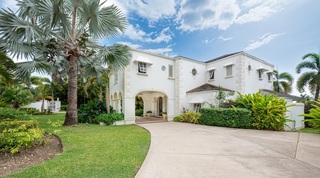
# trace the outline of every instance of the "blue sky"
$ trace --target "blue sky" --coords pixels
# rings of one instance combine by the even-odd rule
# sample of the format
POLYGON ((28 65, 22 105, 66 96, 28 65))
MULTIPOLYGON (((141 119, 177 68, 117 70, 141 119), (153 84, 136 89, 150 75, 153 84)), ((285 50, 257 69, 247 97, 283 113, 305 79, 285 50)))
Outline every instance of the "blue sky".
MULTIPOLYGON (((295 73, 295 68, 298 63, 302 61, 301 57, 305 54, 311 52, 319 52, 320 44, 320 0, 279 0, 203 0, 199 1, 195 0, 108 0, 106 5, 115 4, 124 12, 128 19, 128 25, 126 31, 122 34, 115 38, 102 39, 103 44, 110 45, 116 42, 126 44, 134 48, 173 57, 179 55, 184 56, 201 61, 205 61, 222 55, 239 51, 244 51, 275 65, 275 68, 282 72, 288 72, 292 74, 296 81, 299 75, 295 73)), ((0 0, 2 7, 10 7, 14 8, 14 1, 10 0, 0 0)), ((293 94, 299 95, 296 89, 293 94)))

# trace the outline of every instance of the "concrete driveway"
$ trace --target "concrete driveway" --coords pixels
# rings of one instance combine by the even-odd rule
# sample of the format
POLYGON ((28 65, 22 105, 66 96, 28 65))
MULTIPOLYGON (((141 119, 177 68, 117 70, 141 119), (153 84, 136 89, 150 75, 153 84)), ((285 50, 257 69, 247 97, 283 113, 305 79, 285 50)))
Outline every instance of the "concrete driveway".
POLYGON ((151 146, 145 161, 136 176, 138 178, 172 178, 221 177, 225 178, 230 177, 300 177, 320 177, 320 135, 288 132, 261 131, 257 130, 237 129, 207 126, 197 125, 184 123, 167 122, 163 123, 141 124, 140 126, 145 128, 151 132, 151 146))

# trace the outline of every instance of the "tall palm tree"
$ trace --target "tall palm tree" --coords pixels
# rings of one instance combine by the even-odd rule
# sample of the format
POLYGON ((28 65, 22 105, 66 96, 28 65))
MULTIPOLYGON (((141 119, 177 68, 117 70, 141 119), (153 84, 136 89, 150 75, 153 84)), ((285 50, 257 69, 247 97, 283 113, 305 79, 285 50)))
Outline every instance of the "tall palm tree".
POLYGON ((124 31, 126 23, 126 19, 121 11, 114 5, 106 7, 98 0, 17 0, 18 11, 16 13, 9 9, 8 10, 2 9, 0 12, 0 34, 5 41, 1 47, 19 58, 25 57, 37 62, 42 61, 36 69, 46 71, 50 68, 50 62, 59 57, 64 56, 64 62, 69 65, 68 74, 68 107, 65 120, 64 125, 74 125, 78 123, 77 114, 77 84, 78 66, 79 60, 84 60, 88 58, 102 59, 103 63, 113 62, 115 66, 122 67, 126 66, 130 60, 129 46, 116 45, 109 47, 101 46, 96 43, 95 40, 117 35, 120 32, 124 31), (107 56, 115 56, 114 60, 109 60, 107 56))
POLYGON ((274 91, 279 92, 290 93, 292 92, 292 88, 293 80, 294 80, 292 75, 286 72, 280 73, 276 70, 274 70, 276 80, 273 83, 274 91))
POLYGON ((308 87, 312 94, 314 94, 315 98, 316 102, 317 101, 319 97, 320 87, 320 58, 319 54, 315 53, 307 53, 309 54, 305 54, 302 58, 303 60, 307 59, 311 59, 308 61, 304 61, 298 64, 296 68, 296 72, 299 74, 300 74, 302 69, 309 69, 313 71, 306 72, 302 74, 299 78, 297 82, 297 87, 299 91, 299 92, 303 92, 306 90, 303 88, 308 87))

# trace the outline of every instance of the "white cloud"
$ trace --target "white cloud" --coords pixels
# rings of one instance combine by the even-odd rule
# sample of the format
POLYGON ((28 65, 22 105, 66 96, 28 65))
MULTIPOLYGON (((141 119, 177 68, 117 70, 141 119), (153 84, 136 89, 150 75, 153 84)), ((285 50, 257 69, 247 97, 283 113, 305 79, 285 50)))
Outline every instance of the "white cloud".
POLYGON ((226 41, 232 40, 234 38, 230 37, 226 37, 220 36, 218 38, 208 39, 203 40, 202 42, 207 45, 217 40, 226 41))
POLYGON ((234 22, 241 10, 240 9, 238 4, 236 0, 223 0, 225 1, 215 0, 196 1, 192 0, 183 0, 181 3, 181 7, 177 15, 176 21, 180 24, 178 28, 184 31, 189 31, 202 30, 214 27, 224 30, 230 27, 234 22))
POLYGON ((288 4, 288 0, 247 0, 241 5, 245 8, 242 9, 249 8, 246 13, 243 14, 238 17, 235 22, 239 24, 242 24, 251 22, 255 22, 260 21, 283 9, 283 7, 287 2, 288 4))
POLYGON ((158 43, 165 42, 167 43, 171 41, 173 36, 173 34, 170 29, 169 27, 162 29, 162 30, 158 35, 156 32, 148 33, 144 32, 146 31, 141 30, 139 25, 134 26, 130 24, 127 27, 127 28, 124 35, 131 39, 131 40, 135 40, 144 42, 153 43, 158 43))
POLYGON ((283 34, 273 34, 268 33, 264 34, 261 38, 260 36, 260 39, 256 41, 252 41, 244 50, 244 51, 248 51, 256 49, 261 47, 262 46, 267 44, 276 37, 278 36, 285 35, 283 34))
POLYGON ((130 42, 121 41, 116 43, 126 45, 134 49, 138 49, 141 48, 141 45, 132 43, 130 42))
POLYGON ((117 0, 111 0, 116 4, 126 9, 125 11, 134 12, 135 12, 140 16, 149 20, 150 21, 157 21, 160 19, 168 18, 172 17, 176 14, 176 10, 175 8, 177 4, 178 3, 174 0, 125 0, 121 0, 115 1, 117 0))
POLYGON ((172 46, 169 46, 164 48, 150 49, 145 49, 143 50, 148 52, 157 54, 166 56, 170 57, 174 57, 178 55, 175 53, 173 53, 173 51, 171 47, 172 46))

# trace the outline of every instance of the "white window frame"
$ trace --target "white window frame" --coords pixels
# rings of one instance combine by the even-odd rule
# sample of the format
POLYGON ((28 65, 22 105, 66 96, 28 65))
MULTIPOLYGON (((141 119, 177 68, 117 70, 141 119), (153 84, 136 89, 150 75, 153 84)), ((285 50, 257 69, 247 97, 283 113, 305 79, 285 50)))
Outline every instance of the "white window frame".
POLYGON ((147 63, 139 62, 138 63, 138 73, 147 73, 147 63))
POLYGON ((168 76, 169 78, 173 78, 174 76, 173 65, 168 65, 168 76))
POLYGON ((258 76, 259 80, 262 80, 263 78, 263 71, 262 70, 258 70, 258 76))
POLYGON ((211 69, 213 70, 209 70, 209 80, 214 80, 215 76, 215 69, 211 69))
POLYGON ((233 64, 225 66, 226 70, 226 77, 232 77, 233 75, 233 64), (229 66, 231 69, 231 75, 228 75, 228 70, 229 66))

